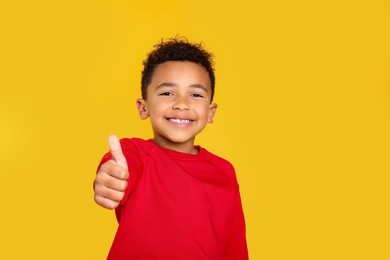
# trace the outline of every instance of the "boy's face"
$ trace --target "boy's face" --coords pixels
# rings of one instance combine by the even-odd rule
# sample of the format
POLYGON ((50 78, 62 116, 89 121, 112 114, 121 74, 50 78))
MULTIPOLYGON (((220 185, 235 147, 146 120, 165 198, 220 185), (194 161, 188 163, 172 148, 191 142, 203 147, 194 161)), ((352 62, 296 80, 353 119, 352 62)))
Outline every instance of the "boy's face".
POLYGON ((147 90, 147 100, 137 99, 137 105, 142 119, 150 118, 154 134, 154 142, 158 145, 170 149, 183 152, 192 153, 196 152, 193 147, 195 136, 203 130, 207 124, 212 122, 217 106, 218 105, 211 103, 211 85, 208 73, 203 67, 193 62, 174 61, 170 61, 160 64, 155 68, 151 82, 147 90))

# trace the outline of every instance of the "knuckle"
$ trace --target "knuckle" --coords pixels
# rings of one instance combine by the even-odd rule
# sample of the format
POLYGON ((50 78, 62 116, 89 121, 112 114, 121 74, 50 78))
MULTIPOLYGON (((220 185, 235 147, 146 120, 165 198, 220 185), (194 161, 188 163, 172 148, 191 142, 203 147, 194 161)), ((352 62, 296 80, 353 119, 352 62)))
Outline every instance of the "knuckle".
POLYGON ((110 205, 110 209, 114 209, 118 207, 119 206, 119 202, 114 202, 110 205))
POLYGON ((119 202, 112 200, 106 198, 101 196, 95 195, 94 198, 95 202, 99 205, 107 209, 114 209, 119 206, 119 202))
POLYGON ((118 171, 118 178, 123 179, 121 180, 125 179, 126 175, 126 170, 122 168, 121 167, 118 171))
POLYGON ((124 192, 121 192, 115 191, 110 194, 110 199, 114 202, 120 202, 122 199, 124 195, 122 193, 124 192))
POLYGON ((118 195, 118 201, 121 201, 124 197, 124 192, 120 192, 118 195))
POLYGON ((122 192, 123 191, 127 188, 128 183, 127 185, 127 181, 122 181, 121 184, 121 188, 120 186, 122 192))
POLYGON ((115 209, 119 204, 119 202, 112 200, 110 200, 108 199, 105 207, 108 209, 115 209))

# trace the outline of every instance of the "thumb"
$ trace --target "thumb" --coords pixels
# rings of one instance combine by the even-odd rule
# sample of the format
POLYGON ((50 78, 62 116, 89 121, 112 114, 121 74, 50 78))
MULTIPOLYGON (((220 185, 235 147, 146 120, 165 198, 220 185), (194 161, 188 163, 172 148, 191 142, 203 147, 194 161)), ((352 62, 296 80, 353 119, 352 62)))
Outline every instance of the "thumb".
POLYGON ((108 140, 110 148, 111 156, 112 154, 112 159, 120 166, 127 170, 128 170, 127 163, 126 159, 122 151, 121 145, 118 139, 115 135, 110 135, 108 140))

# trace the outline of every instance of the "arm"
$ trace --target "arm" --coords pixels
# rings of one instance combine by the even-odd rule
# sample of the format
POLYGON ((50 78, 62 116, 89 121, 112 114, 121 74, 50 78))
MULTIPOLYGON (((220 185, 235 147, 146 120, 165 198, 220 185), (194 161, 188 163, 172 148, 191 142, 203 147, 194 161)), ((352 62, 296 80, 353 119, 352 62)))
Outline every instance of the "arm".
POLYGON ((248 260, 248 252, 246 238, 246 232, 245 221, 242 206, 240 195, 238 187, 237 186, 234 196, 230 218, 230 222, 227 238, 225 253, 222 260, 248 260))
POLYGON ((124 196, 126 189, 128 185, 127 180, 129 176, 128 168, 126 159, 123 154, 121 146, 118 139, 114 134, 109 137, 109 142, 111 158, 107 161, 101 164, 95 178, 94 183, 94 199, 97 204, 105 208, 109 209, 113 209, 117 208, 124 196))

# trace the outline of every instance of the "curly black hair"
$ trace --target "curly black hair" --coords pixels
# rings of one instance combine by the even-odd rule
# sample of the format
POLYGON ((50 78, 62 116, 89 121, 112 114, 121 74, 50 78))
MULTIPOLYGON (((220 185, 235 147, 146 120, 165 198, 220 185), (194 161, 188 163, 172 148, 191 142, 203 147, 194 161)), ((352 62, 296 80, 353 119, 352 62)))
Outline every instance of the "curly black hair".
POLYGON ((209 75, 211 83, 211 101, 213 100, 215 83, 214 66, 214 60, 213 62, 214 55, 204 49, 201 43, 191 43, 184 37, 177 37, 166 40, 162 40, 158 44, 154 45, 154 49, 147 55, 147 59, 143 61, 144 68, 142 72, 141 87, 142 98, 146 100, 147 96, 147 88, 151 81, 155 68, 160 64, 170 61, 187 61, 197 63, 205 68, 209 75))

